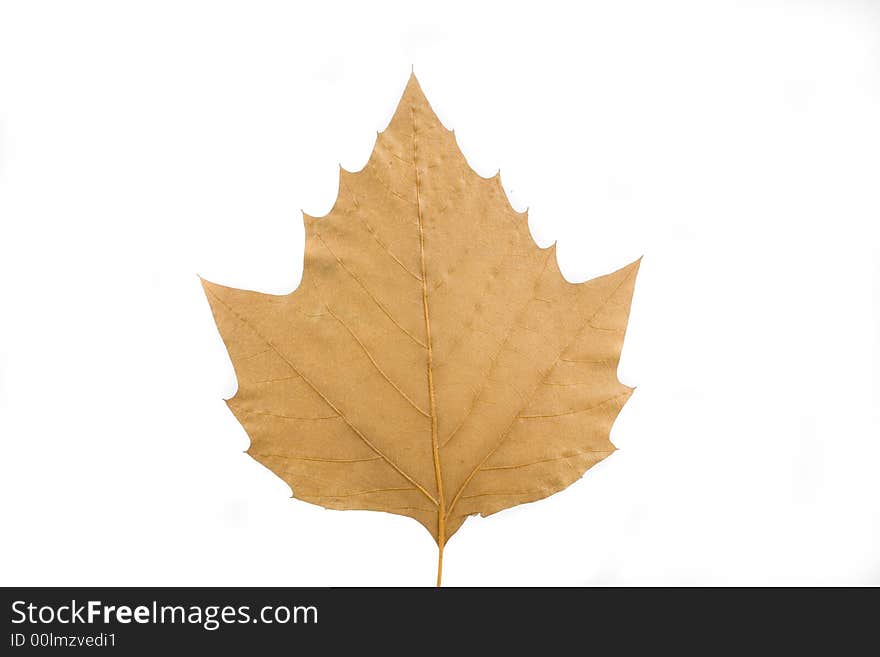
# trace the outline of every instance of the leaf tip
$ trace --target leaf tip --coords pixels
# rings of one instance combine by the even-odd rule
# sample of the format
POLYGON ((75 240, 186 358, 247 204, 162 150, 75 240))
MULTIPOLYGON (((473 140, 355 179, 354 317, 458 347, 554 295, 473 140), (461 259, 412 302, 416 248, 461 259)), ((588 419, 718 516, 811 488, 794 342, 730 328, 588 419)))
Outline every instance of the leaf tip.
POLYGON ((409 77, 407 83, 404 93, 404 97, 411 95, 415 95, 424 98, 424 93, 421 88, 420 84, 417 78, 412 71, 409 77))
POLYGON ((641 256, 635 260, 621 269, 620 271, 630 272, 634 275, 638 274, 642 259, 645 256, 641 256))
POLYGON ((199 275, 197 275, 204 291, 209 297, 209 300, 214 294, 214 290, 216 289, 217 285, 199 275))

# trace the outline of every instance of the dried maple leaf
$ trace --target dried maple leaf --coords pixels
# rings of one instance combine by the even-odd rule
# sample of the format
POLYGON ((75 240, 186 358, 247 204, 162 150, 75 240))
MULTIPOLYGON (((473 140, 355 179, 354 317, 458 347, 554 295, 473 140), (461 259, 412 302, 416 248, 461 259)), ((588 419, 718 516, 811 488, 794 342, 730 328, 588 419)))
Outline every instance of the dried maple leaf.
POLYGON ((341 170, 337 202, 324 218, 305 216, 306 242, 302 283, 292 294, 276 296, 203 282, 218 328, 234 365, 239 389, 228 405, 252 439, 248 454, 289 483, 296 498, 332 509, 368 509, 413 517, 426 527, 439 545, 438 585, 444 545, 470 514, 485 515, 548 496, 567 487, 615 449, 609 439, 611 425, 633 390, 619 382, 616 372, 639 262, 579 285, 566 282, 558 269, 554 246, 541 250, 531 239, 525 214, 512 210, 498 177, 482 178, 469 167, 454 139, 434 115, 415 78, 411 77, 389 127, 379 135, 367 165, 359 173, 341 170))

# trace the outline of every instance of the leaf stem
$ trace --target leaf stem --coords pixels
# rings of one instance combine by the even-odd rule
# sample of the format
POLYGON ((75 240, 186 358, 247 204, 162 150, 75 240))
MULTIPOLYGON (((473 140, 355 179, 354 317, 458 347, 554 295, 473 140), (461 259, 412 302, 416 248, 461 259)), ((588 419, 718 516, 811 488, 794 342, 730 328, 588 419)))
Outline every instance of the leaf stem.
POLYGON ((436 586, 439 587, 441 586, 442 576, 443 558, 444 544, 438 544, 438 556, 437 575, 436 586))

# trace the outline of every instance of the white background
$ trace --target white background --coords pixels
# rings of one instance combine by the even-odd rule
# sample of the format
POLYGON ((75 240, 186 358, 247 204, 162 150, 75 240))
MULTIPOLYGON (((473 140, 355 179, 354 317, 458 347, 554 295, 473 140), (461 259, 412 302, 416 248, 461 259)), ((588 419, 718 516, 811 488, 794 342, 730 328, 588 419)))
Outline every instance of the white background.
POLYGON ((300 279, 303 242, 300 208, 319 216, 334 204, 338 164, 358 170, 389 119, 413 65, 430 100, 479 173, 491 176, 499 167, 515 208, 530 207, 530 227, 539 245, 558 240, 561 269, 574 282, 606 272, 644 254, 620 371, 622 381, 639 387, 612 430, 618 452, 567 490, 547 500, 467 522, 446 549, 445 582, 451 585, 880 584, 880 2, 644 2, 498 4, 277 2, 0 2, 0 527, 1 584, 186 585, 430 585, 434 578, 435 548, 427 532, 412 520, 380 513, 328 511, 291 499, 288 486, 243 453, 249 440, 221 400, 235 393, 235 377, 196 277, 274 293, 292 290, 300 279))

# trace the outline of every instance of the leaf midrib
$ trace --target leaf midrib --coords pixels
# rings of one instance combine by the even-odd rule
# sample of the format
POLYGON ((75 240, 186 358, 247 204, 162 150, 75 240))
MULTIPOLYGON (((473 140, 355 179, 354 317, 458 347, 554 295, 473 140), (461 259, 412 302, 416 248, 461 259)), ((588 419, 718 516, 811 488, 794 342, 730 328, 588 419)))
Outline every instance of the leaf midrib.
POLYGON ((447 515, 440 457, 437 424, 436 398, 433 377, 433 353, 428 295, 428 283, 425 253, 425 239, 421 197, 421 188, 418 164, 418 151, 415 109, 410 107, 413 154, 413 159, 419 238, 422 302, 425 327, 426 355, 426 364, 430 414, 432 455, 437 491, 437 541, 439 549, 437 584, 441 583, 443 549, 446 541, 445 526, 447 515))

